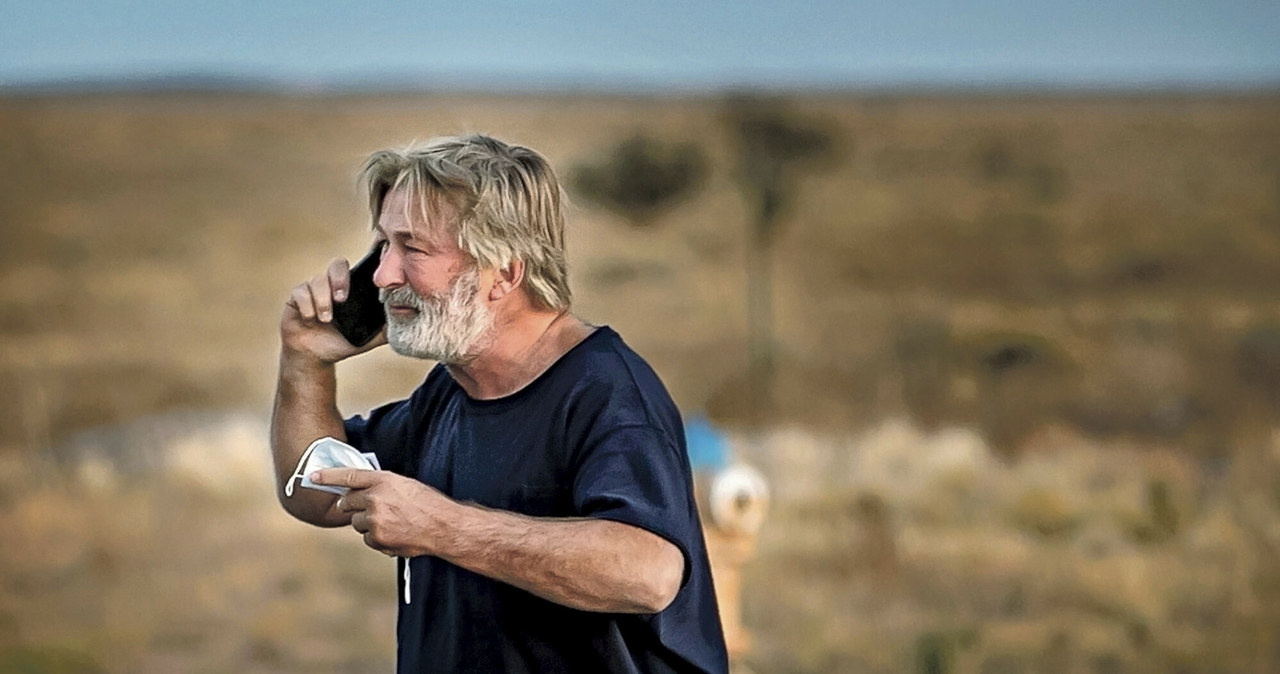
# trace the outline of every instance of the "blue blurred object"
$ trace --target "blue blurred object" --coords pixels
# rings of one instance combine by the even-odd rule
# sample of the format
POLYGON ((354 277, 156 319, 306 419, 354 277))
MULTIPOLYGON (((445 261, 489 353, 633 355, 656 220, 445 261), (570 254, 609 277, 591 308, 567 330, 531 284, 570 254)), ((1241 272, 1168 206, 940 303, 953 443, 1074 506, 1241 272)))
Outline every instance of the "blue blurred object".
POLYGON ((731 451, 725 434, 700 415, 695 415, 688 418, 685 423, 687 449, 690 462, 694 471, 720 471, 729 465, 731 451))

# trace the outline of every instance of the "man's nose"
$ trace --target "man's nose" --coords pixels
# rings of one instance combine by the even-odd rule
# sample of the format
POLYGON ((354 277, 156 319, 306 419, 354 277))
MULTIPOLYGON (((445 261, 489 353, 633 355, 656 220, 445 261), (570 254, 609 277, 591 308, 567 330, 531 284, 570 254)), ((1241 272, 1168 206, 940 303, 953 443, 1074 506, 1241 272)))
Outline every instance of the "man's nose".
POLYGON ((393 249, 389 248, 382 255, 373 275, 373 282, 379 289, 389 289, 403 285, 404 281, 399 255, 393 249))

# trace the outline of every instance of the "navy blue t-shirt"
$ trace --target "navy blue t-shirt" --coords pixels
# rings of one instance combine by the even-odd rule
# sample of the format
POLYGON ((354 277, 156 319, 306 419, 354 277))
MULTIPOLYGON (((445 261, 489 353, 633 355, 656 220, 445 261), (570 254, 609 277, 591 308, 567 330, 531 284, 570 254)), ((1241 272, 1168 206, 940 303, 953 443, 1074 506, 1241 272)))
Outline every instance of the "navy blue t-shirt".
POLYGON ((346 421, 347 441, 364 451, 375 451, 383 468, 418 479, 457 500, 538 517, 595 517, 635 525, 673 542, 685 556, 685 578, 671 606, 654 615, 592 613, 565 607, 431 556, 399 561, 398 672, 726 672, 727 656, 696 506, 680 415, 656 374, 610 327, 600 327, 525 388, 499 400, 475 400, 468 397, 443 366, 437 366, 410 398, 346 421))

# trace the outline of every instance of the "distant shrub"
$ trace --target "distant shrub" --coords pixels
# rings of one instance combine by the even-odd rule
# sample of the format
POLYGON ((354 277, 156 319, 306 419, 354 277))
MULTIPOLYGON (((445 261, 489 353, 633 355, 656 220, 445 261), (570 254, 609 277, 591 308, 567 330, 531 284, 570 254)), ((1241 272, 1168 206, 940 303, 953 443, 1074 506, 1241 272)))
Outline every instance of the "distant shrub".
POLYGON ((10 672, 18 674, 96 674, 106 671, 87 656, 75 652, 49 648, 41 649, 20 648, 12 651, 0 652, 0 672, 10 672))
POLYGON ((1012 151, 1005 140, 994 138, 989 138, 979 144, 974 153, 974 163, 978 174, 988 181, 995 181, 1007 178, 1013 174, 1015 161, 1012 151))
POLYGON ((1074 362, 1067 352, 1050 339, 1041 335, 1011 331, 993 331, 965 338, 960 345, 965 366, 973 370, 979 385, 978 424, 993 447, 1007 457, 1016 454, 1022 440, 1037 428, 1062 416, 1067 403, 1074 395, 1074 362))
POLYGON ((642 135, 636 135, 616 145, 601 163, 577 165, 570 173, 570 186, 583 197, 623 217, 636 226, 650 225, 660 213, 697 192, 705 181, 709 171, 708 161, 700 147, 693 143, 664 141, 642 135))
POLYGON ((1003 137, 991 137, 978 142, 973 151, 972 158, 973 170, 981 179, 989 183, 1001 183, 1017 185, 1031 201, 1041 204, 1054 203, 1069 194, 1066 171, 1060 167, 1046 161, 1045 154, 1050 151, 1044 147, 1044 141, 1031 143, 1031 151, 1023 150, 1023 142, 1013 142, 1003 137))
POLYGON ((1153 533, 1162 540, 1176 536, 1179 532, 1181 521, 1180 514, 1174 503, 1170 486, 1165 480, 1153 480, 1148 485, 1148 507, 1151 513, 1153 533))
POLYGON ((1069 354, 1052 339, 1036 333, 1011 330, 994 330, 965 337, 961 345, 970 363, 976 366, 981 374, 988 376, 1001 376, 1034 370, 1049 372, 1069 369, 1073 362, 1069 354))
POLYGON ((1145 501, 1141 510, 1130 514, 1122 519, 1122 526, 1131 540, 1136 543, 1152 545, 1166 542, 1176 537, 1180 533, 1183 517, 1178 505, 1175 501, 1173 490, 1168 482, 1162 479, 1152 479, 1146 483, 1145 501))
POLYGON ((952 642, 944 635, 933 631, 920 635, 916 642, 916 674, 950 674, 954 669, 955 660, 952 642))
POLYGON ((1081 523, 1081 517, 1061 493, 1047 488, 1037 487, 1026 490, 1016 501, 1012 514, 1015 525, 1024 530, 1046 538, 1058 538, 1072 533, 1081 523))

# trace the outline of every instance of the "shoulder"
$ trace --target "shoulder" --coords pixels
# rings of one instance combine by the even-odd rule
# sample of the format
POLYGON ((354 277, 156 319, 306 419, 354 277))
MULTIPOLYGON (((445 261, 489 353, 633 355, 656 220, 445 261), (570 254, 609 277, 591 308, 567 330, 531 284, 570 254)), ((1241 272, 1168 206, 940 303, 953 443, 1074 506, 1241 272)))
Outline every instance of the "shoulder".
POLYGON ((625 343, 621 336, 609 326, 602 326, 564 357, 564 374, 579 382, 592 393, 631 393, 643 396, 668 397, 665 387, 656 373, 646 360, 625 343))
POLYGON ((567 354, 557 368, 557 379, 573 387, 569 402, 579 420, 588 419, 599 431, 630 426, 648 426, 667 434, 675 435, 680 423, 678 411, 665 386, 653 368, 610 327, 602 326, 567 354))

